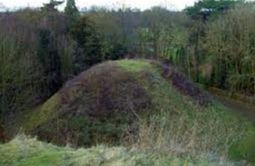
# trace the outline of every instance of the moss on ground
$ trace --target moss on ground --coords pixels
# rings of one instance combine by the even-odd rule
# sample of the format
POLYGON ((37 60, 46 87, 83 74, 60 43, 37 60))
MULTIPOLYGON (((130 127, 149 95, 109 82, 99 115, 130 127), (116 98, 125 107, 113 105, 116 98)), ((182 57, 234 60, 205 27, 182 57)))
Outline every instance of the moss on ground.
POLYGON ((29 131, 35 128, 41 124, 44 123, 48 122, 51 118, 52 119, 58 115, 58 112, 56 111, 59 111, 61 99, 59 95, 57 94, 56 94, 50 98, 46 103, 41 106, 40 106, 27 114, 27 117, 24 117, 23 124, 25 131, 29 131), (41 111, 42 110, 44 111, 41 111))
POLYGON ((239 140, 232 145, 229 150, 229 155, 230 159, 238 161, 238 160, 242 160, 244 159, 250 162, 251 163, 255 164, 255 140, 254 142, 255 134, 254 129, 251 129, 247 132, 252 132, 248 134, 243 138, 239 140))
POLYGON ((127 60, 116 61, 117 65, 121 66, 123 68, 128 71, 133 72, 138 72, 146 70, 152 70, 152 64, 151 66, 150 61, 140 60, 131 60, 125 59, 127 60))

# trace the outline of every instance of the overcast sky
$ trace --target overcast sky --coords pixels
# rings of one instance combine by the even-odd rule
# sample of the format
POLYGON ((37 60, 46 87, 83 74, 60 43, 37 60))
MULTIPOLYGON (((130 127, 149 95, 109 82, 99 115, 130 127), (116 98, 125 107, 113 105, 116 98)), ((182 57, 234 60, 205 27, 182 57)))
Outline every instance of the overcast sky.
MULTIPOLYGON (((89 7, 95 5, 100 6, 104 6, 112 8, 113 7, 117 7, 115 8, 122 7, 124 3, 125 8, 126 7, 139 8, 143 10, 144 9, 150 8, 152 6, 159 5, 164 6, 171 9, 181 10, 187 6, 193 5, 193 3, 198 0, 76 0, 76 3, 79 8, 89 7)), ((46 3, 50 1, 48 0, 0 0, 0 9, 2 5, 8 8, 17 8, 30 6, 31 7, 38 7, 42 6, 42 3, 46 3)), ((63 8, 63 7, 64 6, 60 7, 63 8)))

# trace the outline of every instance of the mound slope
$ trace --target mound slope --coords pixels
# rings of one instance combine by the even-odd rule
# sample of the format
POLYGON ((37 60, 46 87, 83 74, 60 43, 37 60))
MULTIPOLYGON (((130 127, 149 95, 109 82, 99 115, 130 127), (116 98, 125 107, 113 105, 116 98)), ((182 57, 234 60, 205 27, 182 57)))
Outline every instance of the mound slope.
MULTIPOLYGON (((157 90, 165 87, 160 87, 163 82, 168 82, 169 86, 174 86, 179 92, 192 97, 191 100, 202 105, 208 103, 208 97, 204 94, 190 82, 167 65, 153 61, 137 60, 123 60, 121 61, 112 61, 97 65, 79 75, 66 83, 64 87, 44 104, 36 110, 29 120, 25 128, 28 132, 39 137, 40 139, 49 141, 58 144, 91 145, 104 142, 118 144, 119 138, 127 138, 138 130, 138 122, 141 117, 147 116, 158 111, 161 103, 155 99, 155 94, 163 93, 157 90), (192 96, 203 96, 198 99, 192 96)), ((166 98, 163 100, 172 100, 166 98)))

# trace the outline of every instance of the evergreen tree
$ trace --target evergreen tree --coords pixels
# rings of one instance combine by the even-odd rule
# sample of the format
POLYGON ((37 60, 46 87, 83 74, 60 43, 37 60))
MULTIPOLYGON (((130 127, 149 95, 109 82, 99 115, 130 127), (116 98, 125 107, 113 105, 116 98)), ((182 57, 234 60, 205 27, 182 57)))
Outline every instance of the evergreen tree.
POLYGON ((83 16, 74 24, 70 30, 71 34, 73 38, 77 43, 80 49, 77 53, 74 58, 74 63, 75 67, 74 72, 77 74, 97 63, 101 62, 103 60, 102 51, 102 44, 100 39, 100 35, 96 30, 93 25, 93 23, 88 20, 87 17, 83 16))
POLYGON ((63 1, 50 0, 50 2, 45 4, 44 5, 41 9, 44 11, 49 12, 55 12, 58 10, 55 8, 63 3, 65 2, 63 1))
POLYGON ((201 19, 205 21, 208 20, 209 16, 214 15, 218 15, 231 8, 237 4, 243 2, 243 0, 200 0, 193 5, 195 6, 189 7, 185 9, 186 13, 194 19, 201 19))
POLYGON ((76 0, 67 0, 67 5, 66 3, 65 11, 66 15, 67 15, 73 19, 77 18, 79 16, 79 12, 76 6, 75 1, 76 0))

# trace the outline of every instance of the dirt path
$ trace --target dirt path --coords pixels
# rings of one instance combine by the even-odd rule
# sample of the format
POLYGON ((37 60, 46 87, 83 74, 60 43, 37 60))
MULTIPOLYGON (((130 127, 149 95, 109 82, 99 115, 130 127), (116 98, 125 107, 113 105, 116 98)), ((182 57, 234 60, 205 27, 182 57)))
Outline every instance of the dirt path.
POLYGON ((209 93, 205 93, 201 90, 188 79, 183 75, 175 70, 171 65, 169 62, 163 62, 161 63, 162 69, 162 75, 165 79, 170 80, 174 87, 176 88, 182 93, 191 97, 200 104, 202 105, 206 105, 211 99, 211 97, 218 101, 227 107, 231 110, 241 115, 246 117, 251 120, 255 123, 255 107, 253 106, 249 106, 244 103, 240 101, 240 102, 229 98, 223 95, 215 93, 212 91, 207 92, 209 93))
POLYGON ((211 101, 210 95, 209 95, 199 88, 191 81, 185 77, 185 75, 181 73, 171 66, 171 64, 166 62, 162 62, 161 64, 162 72, 162 76, 168 81, 180 92, 184 95, 189 96, 197 103, 201 105, 206 105, 210 103, 211 101))
POLYGON ((247 106, 247 105, 241 102, 236 101, 232 99, 227 98, 222 96, 216 95, 214 95, 214 98, 230 109, 246 117, 251 120, 255 123, 255 108, 251 106, 247 106))

